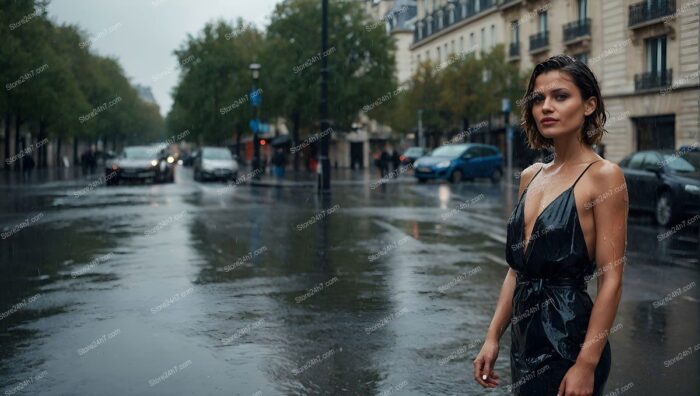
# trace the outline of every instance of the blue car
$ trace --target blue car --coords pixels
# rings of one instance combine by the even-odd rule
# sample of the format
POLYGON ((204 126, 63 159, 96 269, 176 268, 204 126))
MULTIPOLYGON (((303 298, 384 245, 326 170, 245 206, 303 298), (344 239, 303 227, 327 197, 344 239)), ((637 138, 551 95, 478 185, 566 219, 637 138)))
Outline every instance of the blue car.
POLYGON ((490 145, 474 143, 466 144, 448 144, 435 149, 430 155, 419 158, 414 165, 414 176, 422 183, 430 179, 444 179, 454 183, 476 178, 489 178, 494 182, 499 182, 503 174, 503 157, 497 147, 490 145))

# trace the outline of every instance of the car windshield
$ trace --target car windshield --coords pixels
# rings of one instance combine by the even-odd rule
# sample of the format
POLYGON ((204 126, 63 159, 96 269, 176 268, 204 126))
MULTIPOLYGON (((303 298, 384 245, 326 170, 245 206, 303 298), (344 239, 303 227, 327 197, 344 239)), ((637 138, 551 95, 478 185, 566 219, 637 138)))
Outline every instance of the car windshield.
POLYGON ((413 147, 406 150, 405 155, 421 155, 422 153, 422 149, 417 147, 413 147))
POLYGON ((669 169, 674 172, 681 173, 687 173, 700 172, 700 154, 696 153, 684 153, 680 154, 664 154, 664 162, 669 169))
POLYGON ((154 150, 150 148, 146 147, 128 147, 124 149, 123 157, 129 159, 150 159, 154 158, 154 150))
POLYGON ((438 156, 451 157, 455 157, 460 155, 464 151, 466 147, 462 145, 447 145, 438 148, 433 151, 431 155, 436 157, 438 156))
POLYGON ((203 149, 202 154, 202 159, 221 160, 231 160, 232 158, 231 154, 229 150, 225 148, 206 148, 208 149, 203 149))

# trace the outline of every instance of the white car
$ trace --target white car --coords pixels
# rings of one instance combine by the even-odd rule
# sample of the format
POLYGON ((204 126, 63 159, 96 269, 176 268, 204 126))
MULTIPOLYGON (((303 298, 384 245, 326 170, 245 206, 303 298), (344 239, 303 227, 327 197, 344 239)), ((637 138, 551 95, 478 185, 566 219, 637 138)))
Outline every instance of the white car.
POLYGON ((229 149, 220 147, 202 147, 197 156, 193 167, 194 171, 194 179, 198 181, 213 180, 229 180, 234 181, 236 180, 239 168, 238 164, 232 155, 229 149))

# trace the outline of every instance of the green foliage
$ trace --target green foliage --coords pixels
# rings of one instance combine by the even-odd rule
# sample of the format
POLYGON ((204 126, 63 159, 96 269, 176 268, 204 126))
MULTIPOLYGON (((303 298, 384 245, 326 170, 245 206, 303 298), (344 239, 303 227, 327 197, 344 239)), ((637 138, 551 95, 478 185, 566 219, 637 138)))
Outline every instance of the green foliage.
POLYGON ((139 97, 116 60, 95 55, 84 45, 87 35, 76 26, 68 25, 57 26, 47 18, 45 8, 48 2, 33 0, 3 0, 0 9, 0 33, 3 43, 0 47, 0 81, 5 82, 0 99, 0 117, 18 117, 21 123, 30 122, 38 127, 38 134, 42 137, 79 138, 93 141, 98 138, 115 142, 137 142, 155 141, 163 136, 164 124, 156 106, 144 102, 139 97), (85 116, 116 98, 120 98, 115 104, 90 117, 85 116))
POLYGON ((408 131, 411 126, 416 125, 417 111, 422 108, 424 130, 428 132, 442 132, 449 129, 458 130, 462 128, 465 118, 471 125, 488 118, 489 114, 497 114, 501 112, 501 98, 509 98, 513 106, 524 90, 525 76, 520 73, 516 65, 506 62, 503 45, 499 45, 478 58, 472 52, 452 57, 444 65, 434 65, 429 61, 423 62, 409 82, 409 90, 406 94, 406 99, 391 118, 390 124, 395 130, 408 131))
POLYGON ((241 131, 245 130, 252 115, 250 96, 252 81, 249 65, 255 61, 255 55, 262 43, 262 35, 254 27, 246 26, 240 18, 234 28, 224 20, 206 24, 201 33, 195 37, 189 35, 182 47, 175 51, 181 70, 179 82, 173 91, 174 103, 167 120, 168 127, 172 132, 190 129, 192 137, 203 142, 221 143, 232 136, 234 131, 241 131))

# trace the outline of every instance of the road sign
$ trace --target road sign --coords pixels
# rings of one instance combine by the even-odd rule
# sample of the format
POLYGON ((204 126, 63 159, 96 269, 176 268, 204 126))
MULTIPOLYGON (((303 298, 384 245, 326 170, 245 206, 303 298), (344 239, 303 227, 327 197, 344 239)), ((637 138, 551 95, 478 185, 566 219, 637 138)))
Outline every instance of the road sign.
POLYGON ((262 94, 260 90, 252 90, 250 94, 250 98, 252 106, 257 107, 261 105, 262 98, 262 94))

